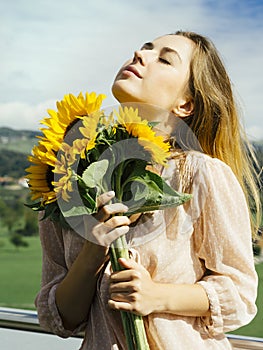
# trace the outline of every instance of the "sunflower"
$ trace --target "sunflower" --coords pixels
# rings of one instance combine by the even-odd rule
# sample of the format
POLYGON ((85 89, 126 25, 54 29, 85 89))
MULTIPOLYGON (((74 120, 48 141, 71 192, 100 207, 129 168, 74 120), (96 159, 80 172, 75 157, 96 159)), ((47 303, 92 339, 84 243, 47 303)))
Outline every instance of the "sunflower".
POLYGON ((169 153, 170 145, 163 140, 165 139, 161 136, 156 136, 156 133, 152 129, 147 120, 143 120, 138 114, 138 109, 129 108, 125 107, 124 108, 120 107, 119 112, 117 115, 117 120, 119 124, 123 125, 129 134, 138 139, 138 143, 146 149, 151 155, 153 161, 164 166, 170 154, 169 153))
POLYGON ((58 181, 53 181, 52 184, 54 188, 54 192, 56 193, 57 197, 57 198, 61 198, 65 201, 68 202, 71 197, 70 197, 69 193, 74 191, 73 190, 72 181, 74 177, 73 176, 73 172, 71 168, 68 164, 66 157, 63 153, 60 156, 60 160, 57 160, 55 167, 53 170, 54 173, 59 176, 58 181))
POLYGON ((69 166, 73 165, 76 161, 76 156, 77 152, 74 152, 74 146, 70 146, 68 143, 64 142, 62 142, 60 150, 64 155, 67 162, 68 167, 69 166))
POLYGON ((103 100, 106 96, 102 94, 97 95, 94 92, 90 93, 85 93, 85 98, 81 92, 77 97, 72 94, 65 95, 63 100, 57 103, 57 111, 52 110, 48 110, 49 117, 42 120, 41 124, 45 125, 46 127, 40 129, 43 133, 44 136, 41 136, 41 143, 48 149, 52 148, 56 153, 60 148, 61 144, 63 141, 66 134, 70 129, 77 121, 85 116, 89 115, 100 109, 103 100))
POLYGON ((29 155, 28 160, 35 164, 34 159, 36 159, 40 161, 45 164, 49 165, 53 167, 55 165, 56 161, 57 160, 56 155, 52 148, 47 149, 45 145, 40 141, 39 144, 34 146, 32 150, 32 156, 30 156, 29 155))
POLYGON ((102 113, 98 111, 89 115, 83 116, 82 123, 83 126, 78 129, 84 137, 80 139, 79 138, 75 139, 71 145, 63 141, 61 144, 60 150, 57 155, 57 159, 53 170, 54 174, 58 175, 58 180, 51 182, 53 186, 58 198, 62 198, 64 201, 69 202, 70 196, 70 192, 73 192, 73 181, 76 180, 76 175, 74 175, 74 171, 72 170, 72 166, 76 166, 78 159, 78 154, 81 158, 85 158, 86 154, 86 151, 95 147, 95 143, 98 132, 97 129, 99 121, 102 113))
POLYGON ((29 173, 25 177, 27 178, 28 182, 31 192, 31 198, 34 202, 37 199, 41 199, 42 206, 54 202, 56 199, 56 194, 53 190, 53 187, 51 183, 52 175, 52 166, 53 164, 52 157, 50 157, 47 151, 45 161, 43 161, 44 153, 44 146, 39 147, 39 148, 35 146, 33 149, 33 155, 28 157, 28 160, 33 164, 25 170, 29 173))
POLYGON ((71 153, 74 155, 80 155, 80 156, 83 160, 86 156, 86 151, 95 147, 95 140, 89 140, 88 138, 84 138, 82 139, 78 139, 74 140, 73 145, 71 149, 71 153))
POLYGON ((124 126, 128 133, 134 135, 132 136, 137 137, 136 128, 137 125, 141 125, 148 126, 148 121, 146 120, 142 120, 142 119, 138 114, 138 109, 136 109, 125 107, 124 108, 120 107, 119 109, 119 113, 117 113, 117 122, 122 125, 124 126))
POLYGON ((151 154, 153 162, 157 163, 158 164, 165 165, 170 154, 169 153, 169 148, 170 148, 169 144, 165 143, 164 144, 163 138, 159 139, 159 137, 155 136, 154 138, 150 139, 138 138, 138 141, 141 146, 151 154), (164 146, 168 145, 167 146, 167 147, 164 146))
POLYGON ((82 126, 78 128, 79 132, 82 134, 83 138, 77 138, 73 141, 71 149, 70 150, 70 146, 67 153, 71 155, 72 158, 74 155, 79 155, 82 157, 80 158, 85 158, 86 152, 87 151, 95 147, 96 138, 98 134, 98 130, 101 120, 103 113, 102 111, 97 111, 87 115, 83 116, 82 122, 82 126))
POLYGON ((113 133, 117 132, 116 131, 116 126, 117 128, 116 121, 114 116, 114 112, 112 112, 107 116, 106 117, 103 113, 100 118, 100 123, 103 128, 107 129, 112 128, 113 133))

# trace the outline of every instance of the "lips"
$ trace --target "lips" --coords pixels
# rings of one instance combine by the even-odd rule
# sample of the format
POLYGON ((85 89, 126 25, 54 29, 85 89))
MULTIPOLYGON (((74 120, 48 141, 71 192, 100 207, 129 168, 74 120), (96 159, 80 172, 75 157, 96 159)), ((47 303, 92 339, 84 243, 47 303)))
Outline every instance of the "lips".
POLYGON ((127 74, 131 73, 141 79, 142 77, 140 73, 135 66, 131 65, 127 66, 126 66, 123 71, 124 75, 125 73, 127 74))

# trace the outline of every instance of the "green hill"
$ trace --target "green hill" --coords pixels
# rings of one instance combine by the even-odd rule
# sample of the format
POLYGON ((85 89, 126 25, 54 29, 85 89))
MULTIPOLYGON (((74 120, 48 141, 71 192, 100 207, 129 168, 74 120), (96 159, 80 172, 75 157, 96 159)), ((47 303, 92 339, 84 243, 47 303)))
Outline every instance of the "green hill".
POLYGON ((26 154, 30 153, 30 152, 32 148, 38 141, 37 136, 42 134, 38 131, 26 130, 15 130, 10 128, 4 127, 0 127, 0 151, 2 150, 6 150, 13 151, 17 153, 22 153, 26 154))
POLYGON ((24 176, 25 174, 25 168, 29 167, 30 165, 29 161, 27 159, 27 154, 13 151, 5 149, 0 152, 0 177, 8 176, 13 178, 18 179, 24 176))
POLYGON ((35 135, 40 135, 41 133, 40 131, 26 130, 15 130, 11 128, 5 127, 0 127, 0 137, 19 138, 34 138, 37 136, 35 135))
POLYGON ((0 177, 9 176, 17 179, 25 175, 24 169, 29 166, 29 161, 28 163, 27 157, 30 153, 33 147, 38 141, 37 136, 42 134, 38 131, 26 130, 16 130, 9 128, 4 127, 0 127, 0 177))

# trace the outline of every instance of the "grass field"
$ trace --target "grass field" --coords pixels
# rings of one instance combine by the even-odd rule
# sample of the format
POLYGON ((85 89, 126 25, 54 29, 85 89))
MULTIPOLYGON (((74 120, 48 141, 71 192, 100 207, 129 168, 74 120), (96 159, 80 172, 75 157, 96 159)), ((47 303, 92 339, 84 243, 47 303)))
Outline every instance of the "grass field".
POLYGON ((39 290, 41 274, 41 251, 39 237, 29 237, 24 239, 29 243, 29 246, 25 248, 22 247, 18 249, 13 246, 6 237, 0 237, 1 246, 0 251, 0 306, 30 309, 34 309, 34 299, 37 292, 39 290))
MULTIPOLYGON (((0 236, 0 286, 0 306, 30 309, 34 309, 34 299, 39 289, 41 274, 41 251, 39 239, 38 237, 25 238, 29 244, 29 247, 16 249, 15 247, 11 245, 7 238, 0 236)), ((250 336, 263 337, 263 263, 256 266, 260 282, 257 302, 258 308, 258 313, 254 320, 248 325, 232 333, 250 336)))

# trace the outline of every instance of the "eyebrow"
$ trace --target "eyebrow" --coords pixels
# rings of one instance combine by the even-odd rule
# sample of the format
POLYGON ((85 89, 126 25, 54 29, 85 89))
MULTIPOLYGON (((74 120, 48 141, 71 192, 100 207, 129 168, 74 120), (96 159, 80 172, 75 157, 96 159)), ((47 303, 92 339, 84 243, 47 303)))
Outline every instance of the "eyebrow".
MULTIPOLYGON (((175 50, 169 47, 163 47, 161 50, 161 54, 168 53, 166 52, 174 54, 179 58, 180 62, 182 62, 182 60, 178 52, 175 50)), ((150 50, 154 49, 154 44, 151 42, 146 42, 142 47, 141 49, 146 49, 150 50)))

